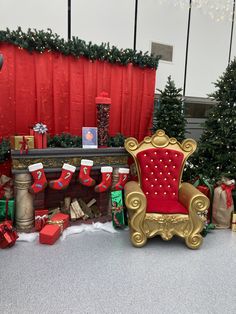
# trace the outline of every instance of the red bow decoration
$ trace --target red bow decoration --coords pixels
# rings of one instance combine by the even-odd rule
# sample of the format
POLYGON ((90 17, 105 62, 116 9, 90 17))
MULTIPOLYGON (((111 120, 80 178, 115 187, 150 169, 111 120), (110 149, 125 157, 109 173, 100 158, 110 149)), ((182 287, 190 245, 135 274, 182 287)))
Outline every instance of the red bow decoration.
POLYGON ((26 137, 24 135, 22 138, 22 141, 18 142, 21 144, 20 150, 20 154, 23 154, 24 151, 27 155, 28 151, 28 147, 29 149, 28 144, 28 139, 24 138, 26 137))
POLYGON ((235 189, 235 185, 231 184, 233 185, 227 185, 223 183, 221 186, 222 190, 224 190, 226 193, 226 198, 227 208, 231 207, 233 203, 232 193, 232 189, 233 190, 235 189))
POLYGON ((18 235, 17 233, 10 223, 7 221, 6 221, 0 224, 0 248, 5 248, 13 246, 15 244, 17 237, 18 239, 18 235))

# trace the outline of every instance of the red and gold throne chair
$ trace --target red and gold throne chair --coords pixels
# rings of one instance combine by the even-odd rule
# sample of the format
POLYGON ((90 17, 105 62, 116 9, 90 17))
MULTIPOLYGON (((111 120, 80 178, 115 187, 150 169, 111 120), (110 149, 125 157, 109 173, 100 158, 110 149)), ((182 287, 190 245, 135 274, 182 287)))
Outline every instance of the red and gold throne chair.
POLYGON ((204 224, 204 220, 201 214, 207 210, 210 203, 208 198, 202 193, 189 183, 182 183, 181 179, 183 171, 187 158, 196 150, 197 144, 193 139, 187 139, 180 143, 174 138, 169 138, 163 130, 158 130, 152 137, 145 137, 143 141, 139 143, 135 138, 127 138, 125 142, 125 148, 135 161, 138 177, 138 182, 132 180, 126 184, 124 189, 125 193, 125 201, 128 211, 130 234, 132 244, 137 247, 141 247, 145 245, 147 239, 159 235, 165 240, 169 240, 175 235, 184 238, 187 246, 192 249, 199 248, 203 240, 201 234, 204 224))

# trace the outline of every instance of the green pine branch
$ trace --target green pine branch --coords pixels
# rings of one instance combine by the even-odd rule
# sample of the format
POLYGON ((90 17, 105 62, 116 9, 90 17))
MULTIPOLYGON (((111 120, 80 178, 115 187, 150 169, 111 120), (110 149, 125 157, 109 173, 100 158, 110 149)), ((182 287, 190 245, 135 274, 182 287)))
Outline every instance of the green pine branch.
POLYGON ((144 68, 157 68, 160 57, 158 56, 149 55, 148 52, 143 53, 142 51, 135 51, 131 49, 120 49, 107 43, 103 43, 100 45, 94 44, 91 42, 87 43, 77 37, 73 36, 71 40, 66 41, 57 34, 53 33, 51 29, 47 29, 47 31, 32 29, 29 28, 25 34, 20 27, 16 30, 12 31, 8 28, 0 31, 0 42, 6 42, 27 50, 30 52, 36 51, 41 53, 45 51, 50 51, 59 52, 66 56, 71 55, 78 58, 83 56, 93 61, 97 60, 106 61, 123 65, 127 65, 129 63, 144 68))

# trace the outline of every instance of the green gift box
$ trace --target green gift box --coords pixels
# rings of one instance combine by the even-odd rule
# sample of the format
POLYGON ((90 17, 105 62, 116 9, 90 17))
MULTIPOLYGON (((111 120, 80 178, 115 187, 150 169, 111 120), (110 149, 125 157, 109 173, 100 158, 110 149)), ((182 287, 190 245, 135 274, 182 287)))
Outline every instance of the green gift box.
POLYGON ((6 220, 10 220, 14 221, 14 203, 15 203, 14 199, 6 200, 8 199, 1 199, 0 202, 0 221, 6 220))
POLYGON ((112 191, 111 193, 112 211, 112 219, 113 227, 116 228, 124 228, 125 226, 125 215, 123 203, 123 194, 121 190, 119 191, 112 191))

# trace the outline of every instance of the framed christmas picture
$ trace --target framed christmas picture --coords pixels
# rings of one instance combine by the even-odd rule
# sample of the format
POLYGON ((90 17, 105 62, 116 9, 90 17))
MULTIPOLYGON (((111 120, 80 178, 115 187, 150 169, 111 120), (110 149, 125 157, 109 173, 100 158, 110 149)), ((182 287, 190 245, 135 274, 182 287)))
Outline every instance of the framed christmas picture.
POLYGON ((85 148, 97 148, 98 146, 98 132, 96 127, 82 127, 82 147, 85 148))

